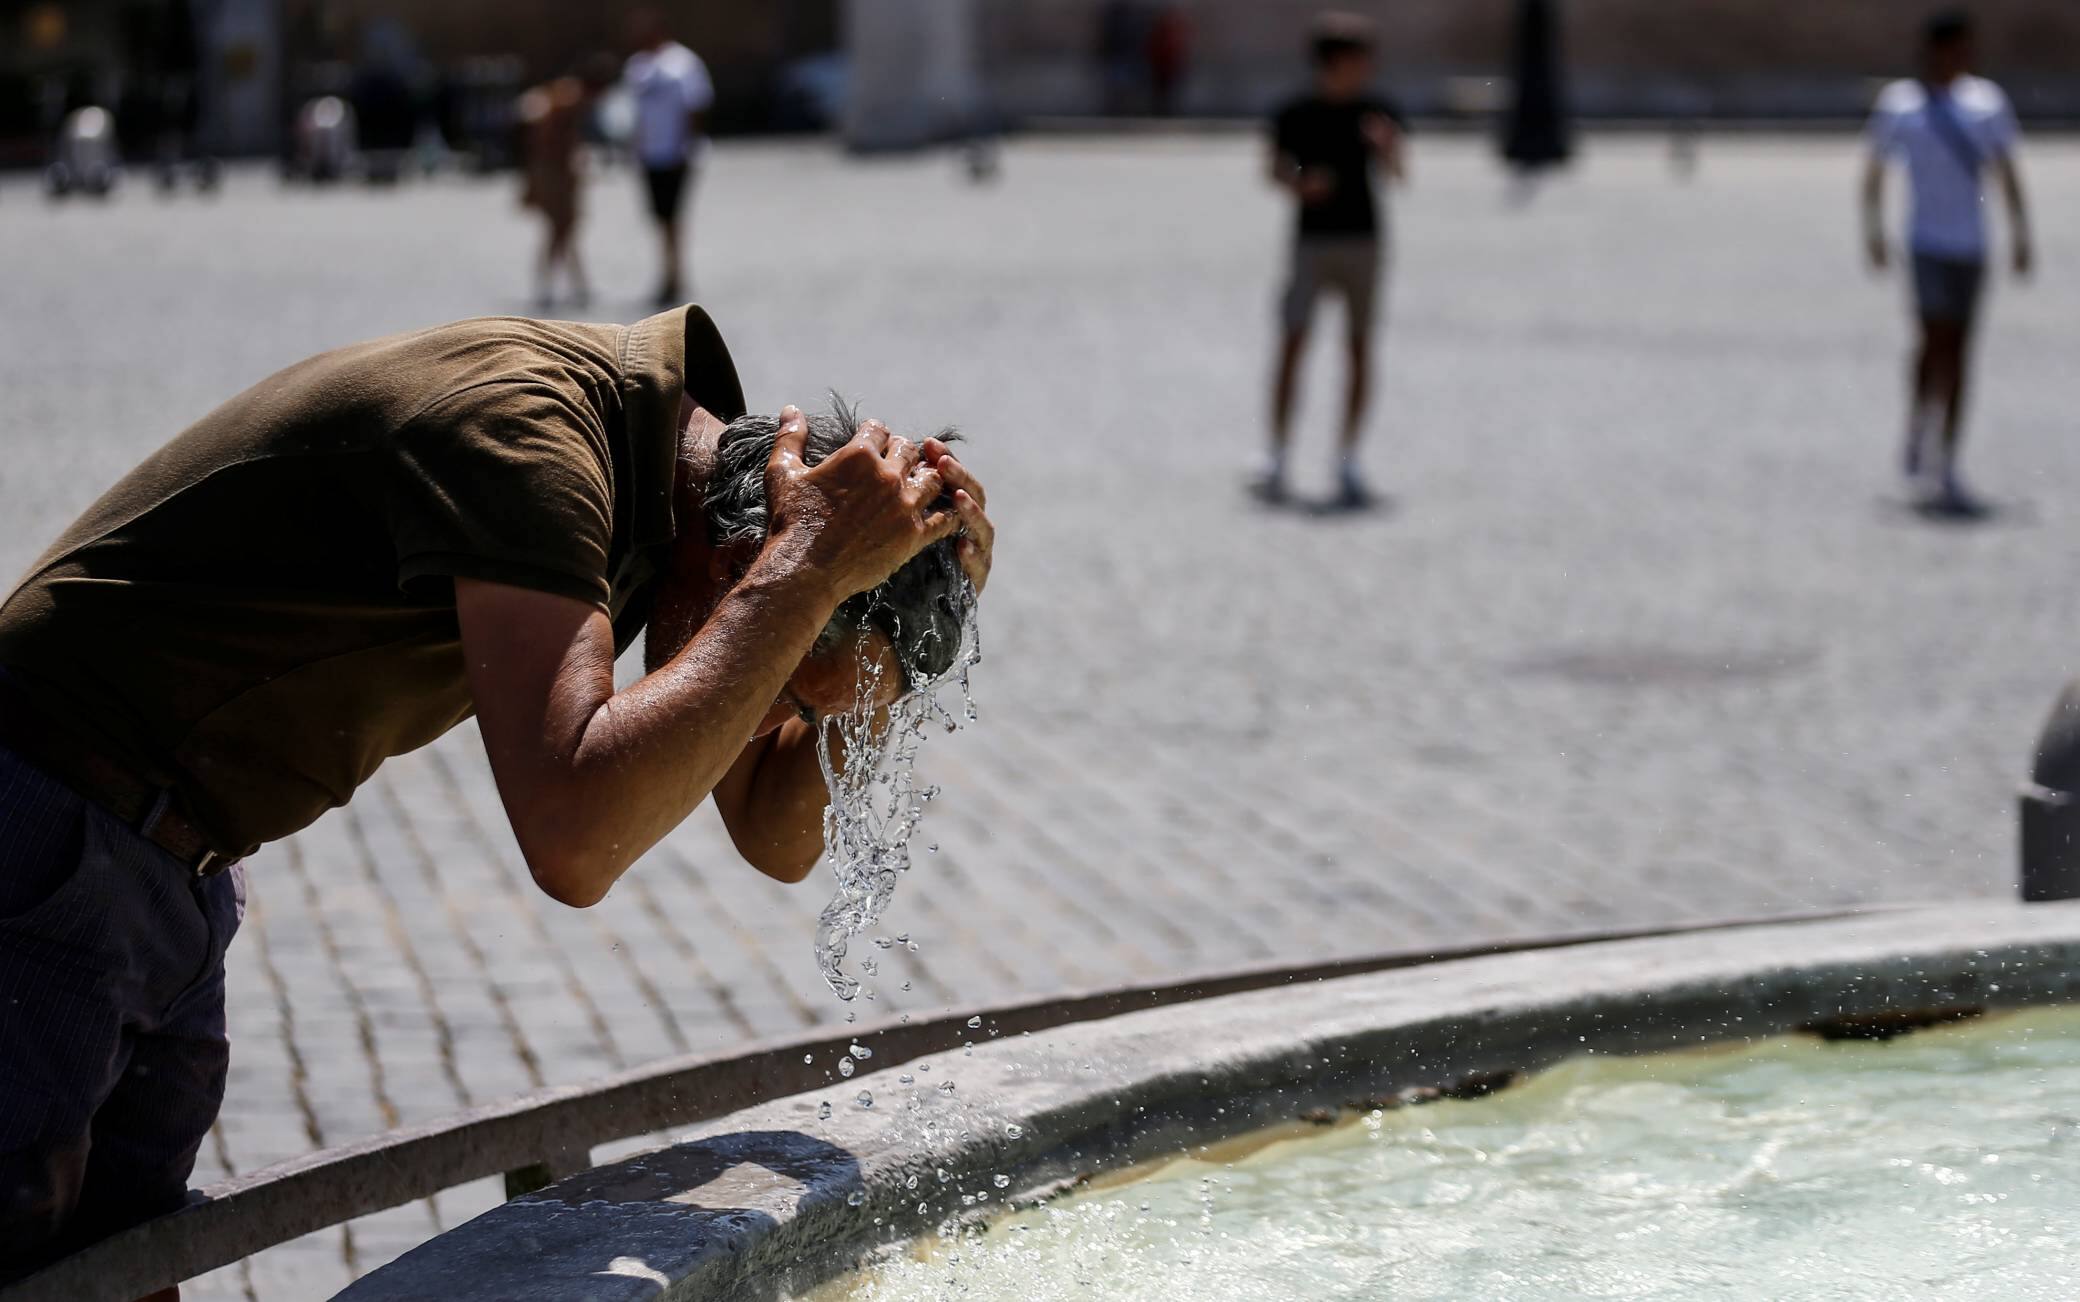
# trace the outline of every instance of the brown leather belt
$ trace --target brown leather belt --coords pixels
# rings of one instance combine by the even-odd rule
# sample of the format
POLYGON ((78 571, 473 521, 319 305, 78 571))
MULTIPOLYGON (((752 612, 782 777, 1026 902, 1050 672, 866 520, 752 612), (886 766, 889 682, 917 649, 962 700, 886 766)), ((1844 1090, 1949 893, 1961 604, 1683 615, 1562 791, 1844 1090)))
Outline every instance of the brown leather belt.
POLYGON ((225 870, 234 862, 209 847, 202 832, 181 812, 170 789, 141 780, 126 767, 104 755, 25 698, 19 680, 0 682, 0 744, 134 828, 144 837, 173 856, 197 878, 211 877, 225 870))

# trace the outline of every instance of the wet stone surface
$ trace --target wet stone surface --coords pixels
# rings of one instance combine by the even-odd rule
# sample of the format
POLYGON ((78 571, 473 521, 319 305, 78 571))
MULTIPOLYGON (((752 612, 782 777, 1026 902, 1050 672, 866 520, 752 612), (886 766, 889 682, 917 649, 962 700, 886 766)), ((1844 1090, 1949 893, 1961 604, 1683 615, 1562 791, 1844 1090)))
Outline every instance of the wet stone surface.
MULTIPOLYGON (((1264 511, 1239 492, 1256 448, 1283 221, 1251 140, 1015 144, 995 188, 970 189, 947 157, 848 164, 816 146, 722 147, 696 199, 699 291, 734 346, 753 407, 812 402, 836 385, 891 422, 962 423, 1005 539, 985 610, 978 725, 925 746, 919 779, 942 785, 884 929, 867 1017, 1254 963, 1781 910, 2006 893, 2012 879, 2012 793, 2080 630, 2070 559, 2080 468, 2069 323, 2080 318, 2080 239, 2054 215, 2080 210, 2080 147, 2043 141, 2030 156, 2045 276, 2028 292, 1994 289, 1968 466, 1999 509, 1976 524, 1928 523, 1893 498, 1903 289, 1862 275, 1853 242, 1854 149, 1845 141, 1705 141, 1696 180, 1675 184, 1658 140, 1591 140, 1585 167, 1517 211, 1476 141, 1420 140, 1404 201, 1370 468, 1392 503, 1367 515, 1264 511), (1661 667, 1651 691, 1624 686, 1655 664, 1552 671, 1555 655, 1648 649, 1661 667)), ((533 891, 509 837, 472 727, 385 768, 349 807, 254 860, 247 929, 231 952, 231 1096, 197 1182, 547 1084, 844 1020, 810 955, 827 879, 780 887, 739 864, 712 816, 696 817, 592 911, 567 912, 533 891)), ((10 252, 0 324, 0 564, 16 573, 107 483, 185 422, 277 366, 351 339, 477 313, 523 311, 532 238, 507 184, 446 181, 386 193, 281 191, 264 173, 235 173, 215 203, 162 202, 138 186, 108 205, 50 210, 19 180, 0 185, 10 252)), ((317 1297, 497 1198, 490 1181, 271 1251, 193 1286, 195 1299, 317 1297)), ((633 178, 609 174, 592 190, 586 246, 607 316, 632 320, 651 271, 633 178)), ((1327 491, 1334 349, 1318 350, 1295 463, 1304 495, 1327 491)))

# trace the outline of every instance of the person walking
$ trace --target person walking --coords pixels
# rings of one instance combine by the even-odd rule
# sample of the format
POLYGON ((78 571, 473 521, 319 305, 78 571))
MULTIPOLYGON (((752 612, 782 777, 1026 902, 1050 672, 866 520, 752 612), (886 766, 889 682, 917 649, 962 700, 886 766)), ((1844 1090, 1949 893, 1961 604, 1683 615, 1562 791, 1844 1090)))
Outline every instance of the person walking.
POLYGON ((706 66, 692 50, 671 38, 662 14, 652 8, 638 11, 630 20, 635 53, 628 59, 623 76, 635 102, 634 153, 643 174, 649 208, 660 232, 662 273, 655 299, 660 308, 676 305, 683 299, 683 209, 686 195, 706 148, 706 121, 715 96, 706 66))
POLYGON ((1375 166, 1397 180, 1405 179, 1402 119, 1395 105, 1368 92, 1375 65, 1372 25, 1356 15, 1328 14, 1316 20, 1311 41, 1315 80, 1311 92, 1280 107, 1272 123, 1271 179, 1296 199, 1296 218, 1288 281, 1281 300, 1282 337, 1277 351, 1268 460, 1253 488, 1265 501, 1284 501, 1292 411, 1315 304, 1324 291, 1339 295, 1345 303, 1348 374, 1339 446, 1338 501, 1348 507, 1364 506, 1370 498, 1358 468, 1357 453, 1370 383, 1372 329, 1383 260, 1380 211, 1374 191, 1375 166))
POLYGON ((1891 83, 1880 93, 1869 127, 1869 151, 1862 190, 1862 214, 1867 256, 1874 269, 1885 270, 1891 258, 1883 218, 1883 186, 1889 163, 1900 162, 1907 173, 1910 201, 1907 246, 1918 338, 1913 356, 1902 466, 1912 490, 1939 509, 1969 513, 1975 505, 1958 472, 1962 416, 1970 347, 1988 259, 1984 183, 1988 171, 1998 178, 2008 213, 2012 266, 2018 278, 2030 275, 2033 255, 2028 214, 2015 154, 2019 130, 2010 102, 1997 84, 1973 74, 1973 28, 1966 14, 1949 10, 1930 19, 1923 29, 1920 75, 1891 83))
POLYGON ((537 262, 537 301, 544 312, 554 308, 554 283, 558 269, 564 270, 575 304, 582 306, 590 301, 590 289, 575 240, 580 218, 580 155, 587 123, 601 93, 615 80, 610 55, 589 59, 580 74, 562 77, 528 90, 519 101, 517 113, 522 132, 524 186, 521 204, 538 212, 545 221, 545 241, 537 262))

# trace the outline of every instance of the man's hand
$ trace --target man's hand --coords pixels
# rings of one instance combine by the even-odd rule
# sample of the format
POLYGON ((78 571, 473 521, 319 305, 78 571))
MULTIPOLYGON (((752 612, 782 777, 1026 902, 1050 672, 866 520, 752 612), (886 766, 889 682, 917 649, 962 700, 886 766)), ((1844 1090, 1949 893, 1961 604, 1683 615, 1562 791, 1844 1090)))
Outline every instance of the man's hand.
POLYGON ((952 489, 961 532, 956 551, 967 577, 978 593, 985 587, 993 559, 994 527, 986 514, 986 493, 981 483, 952 453, 947 444, 936 438, 928 438, 923 445, 925 462, 937 470, 945 487, 952 489))
POLYGON ((963 525, 959 511, 929 509, 944 487, 940 470, 925 461, 923 446, 891 433, 880 421, 863 421, 853 439, 812 469, 805 464, 808 424, 798 409, 789 405, 780 412, 782 424, 766 473, 770 525, 766 554, 818 578, 827 588, 835 604, 882 583, 933 542, 951 535, 963 525))
POLYGON ((1388 176, 1396 180, 1405 179, 1405 173, 1402 154, 1402 133, 1392 119, 1381 113, 1371 113, 1361 119, 1361 130, 1369 146, 1388 176))

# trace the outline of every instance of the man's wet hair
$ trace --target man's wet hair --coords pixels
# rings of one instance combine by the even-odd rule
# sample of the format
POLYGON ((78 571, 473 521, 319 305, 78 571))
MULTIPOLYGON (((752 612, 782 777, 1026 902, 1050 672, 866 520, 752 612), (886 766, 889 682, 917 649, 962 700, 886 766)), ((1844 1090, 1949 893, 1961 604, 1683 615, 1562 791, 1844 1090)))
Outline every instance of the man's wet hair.
POLYGON ((1964 9, 1946 8, 1928 16, 1923 25, 1923 43, 1925 48, 1932 50, 1946 48, 1970 37, 1973 32, 1973 24, 1970 16, 1964 9))
POLYGON ((1344 12, 1328 12, 1315 17, 1310 29, 1309 45, 1312 60, 1317 67, 1327 66, 1345 57, 1372 53, 1375 45, 1375 30, 1372 23, 1361 15, 1344 12))
MULTIPOLYGON (((906 690, 946 671, 958 654, 964 620, 973 597, 958 560, 953 538, 934 542, 879 586, 841 603, 817 641, 821 652, 866 629, 878 629, 891 639, 904 672, 906 690)), ((716 470, 705 491, 704 504, 711 541, 717 544, 764 541, 770 525, 766 496, 766 474, 780 426, 779 416, 753 414, 731 421, 719 436, 716 470)), ((804 462, 812 468, 854 438, 860 421, 855 407, 833 393, 831 412, 809 416, 804 462)), ((931 509, 954 509, 950 491, 942 493, 931 509)), ((948 427, 934 436, 946 441, 960 439, 958 432, 948 427)))

